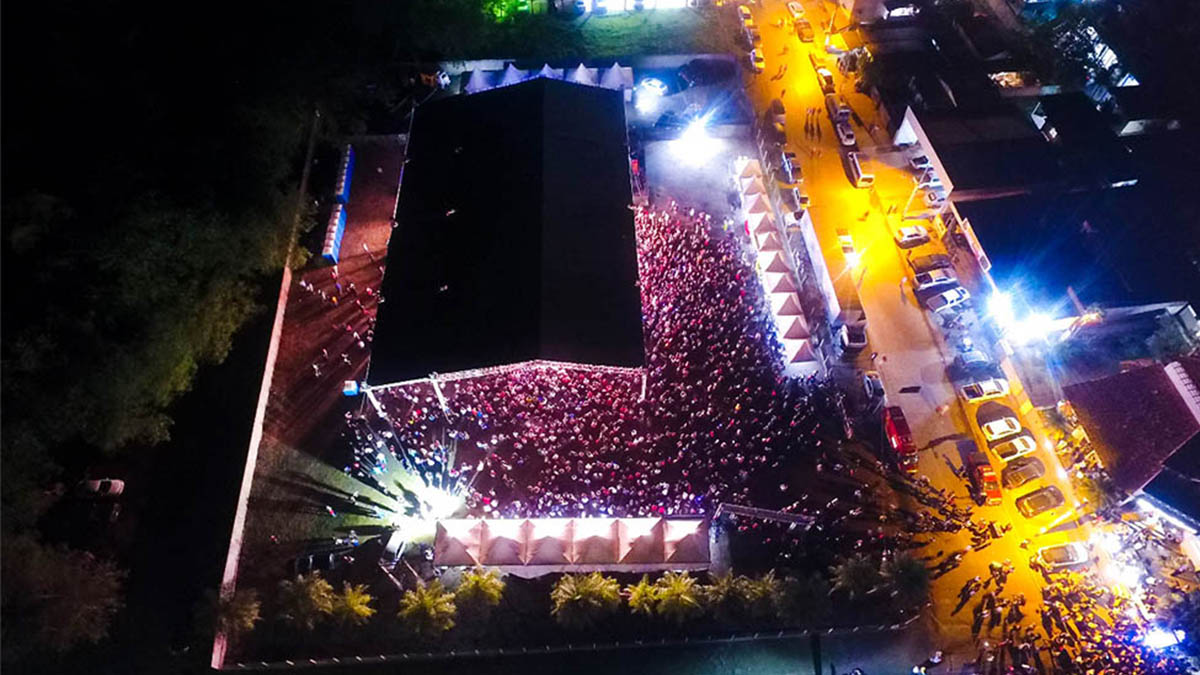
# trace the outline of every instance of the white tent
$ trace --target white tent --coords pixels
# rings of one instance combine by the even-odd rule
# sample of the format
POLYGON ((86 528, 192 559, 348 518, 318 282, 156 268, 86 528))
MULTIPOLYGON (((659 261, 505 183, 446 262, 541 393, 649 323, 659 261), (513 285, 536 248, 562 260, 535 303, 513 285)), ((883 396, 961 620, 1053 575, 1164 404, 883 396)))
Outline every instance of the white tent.
POLYGON ((770 231, 760 234, 756 234, 755 239, 759 251, 782 251, 783 248, 778 236, 774 231, 770 231))
POLYGON ((526 520, 487 520, 486 525, 486 537, 483 544, 483 554, 481 562, 487 565, 521 565, 523 561, 523 543, 525 539, 526 520))
POLYGON ((574 520, 572 549, 570 555, 572 562, 580 564, 611 564, 619 562, 618 547, 618 519, 610 518, 582 518, 574 520))
POLYGON ((758 264, 762 272, 787 273, 790 271, 780 252, 762 252, 758 254, 758 264))
POLYGON ((740 179, 742 191, 742 195, 752 195, 765 194, 766 190, 761 178, 755 175, 754 177, 747 177, 740 179))
POLYGON ((746 205, 745 210, 748 214, 757 213, 770 213, 770 205, 764 197, 763 195, 752 195, 746 205))
POLYGON ((796 285, 788 273, 778 273, 768 272, 764 274, 765 280, 765 290, 769 293, 782 293, 799 290, 796 285))
POLYGON ((585 67, 581 62, 576 68, 566 74, 565 79, 570 82, 594 86, 598 84, 598 69, 590 68, 585 67))
POLYGON ((618 551, 621 563, 644 563, 663 560, 663 553, 661 520, 657 518, 629 518, 621 520, 619 530, 619 544, 618 551))
POLYGON ((564 79, 564 70, 551 68, 548 64, 544 64, 543 68, 538 73, 536 77, 540 77, 550 79, 564 79))
POLYGON ((812 361, 816 361, 816 356, 808 339, 784 339, 783 343, 785 354, 785 359, 787 363, 798 363, 812 361))
POLYGON ((600 79, 600 86, 612 89, 631 89, 633 84, 632 68, 623 68, 618 63, 614 62, 613 66, 604 69, 600 79))
POLYGON ((756 177, 760 177, 763 175, 760 163, 756 160, 744 158, 738 158, 735 162, 734 166, 739 178, 756 177))
POLYGON ((798 297, 795 293, 773 293, 769 296, 772 309, 772 314, 777 317, 796 316, 803 316, 803 312, 800 305, 798 297))
POLYGON ((438 564, 452 565, 475 566, 480 564, 480 550, 484 527, 483 521, 467 519, 438 521, 436 531, 434 549, 435 558, 442 562, 438 564))
POLYGON ((774 231, 774 222, 770 214, 766 212, 747 213, 747 224, 748 230, 752 233, 763 231, 774 231))
POLYGON ((528 78, 528 72, 517 69, 511 62, 506 66, 498 86, 506 86, 518 83, 528 78))
POLYGON ((572 519, 540 518, 527 520, 527 536, 523 562, 533 565, 560 565, 569 563, 570 547, 572 536, 572 519))
POLYGON ((677 563, 704 562, 709 560, 709 550, 707 526, 700 520, 664 520, 664 530, 663 535, 665 556, 667 561, 677 563))
POLYGON ((779 336, 783 341, 794 340, 807 340, 811 335, 810 329, 802 315, 779 316, 776 322, 779 336))
POLYGON ((493 84, 492 76, 485 71, 475 70, 470 73, 463 88, 468 93, 474 93, 492 88, 493 84))

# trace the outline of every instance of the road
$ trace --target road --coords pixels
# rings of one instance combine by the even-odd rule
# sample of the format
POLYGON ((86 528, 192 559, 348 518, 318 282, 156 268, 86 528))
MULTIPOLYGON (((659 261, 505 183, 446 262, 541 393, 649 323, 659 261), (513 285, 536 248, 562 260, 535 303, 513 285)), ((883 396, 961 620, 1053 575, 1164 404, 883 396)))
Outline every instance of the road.
MULTIPOLYGON (((875 114, 873 101, 854 91, 853 81, 839 72, 835 57, 824 51, 831 4, 808 0, 802 3, 816 34, 812 43, 802 43, 793 33, 784 0, 767 0, 751 9, 760 32, 767 67, 746 86, 757 111, 763 114, 772 98, 781 98, 786 106, 788 143, 801 159, 805 191, 811 200, 810 211, 831 275, 852 274, 868 318, 869 347, 848 368, 879 370, 883 378, 888 404, 903 407, 921 452, 919 471, 938 488, 952 491, 960 503, 972 505, 966 484, 952 469, 962 463, 954 440, 973 438, 980 448, 987 447, 974 422, 975 405, 963 406, 946 374, 954 352, 932 314, 919 308, 910 283, 911 270, 892 237, 915 184, 904 153, 895 149, 875 114), (864 170, 877 178, 873 189, 855 189, 845 175, 842 148, 827 115, 812 57, 822 61, 835 76, 837 93, 853 108, 853 125, 864 170), (862 261, 848 270, 835 231, 849 230, 862 261), (818 109, 809 119, 817 122, 819 135, 806 128, 806 109, 818 109)), ((1014 529, 982 550, 968 553, 961 566, 934 581, 933 617, 942 647, 960 658, 975 656, 989 632, 972 634, 972 602, 955 614, 959 588, 976 574, 987 580, 989 562, 1011 560, 1016 568, 1004 590, 1007 597, 1021 592, 1030 600, 1025 612, 1035 615, 1043 579, 1026 564, 1031 552, 1042 546, 1087 538, 1087 527, 1053 528, 1058 522, 1073 523, 1071 508, 1076 500, 1066 475, 1050 447, 1037 414, 1011 397, 1000 401, 1019 412, 1024 427, 1033 430, 1040 444, 1036 454, 1047 465, 1047 476, 1030 486, 1006 493, 1000 506, 975 508, 974 518, 1012 524, 1014 529), (1067 498, 1065 506, 1029 520, 1019 514, 1014 499, 1044 484, 1057 484, 1067 498), (1019 545, 1029 538, 1028 551, 1019 545)), ((964 549, 970 544, 969 532, 940 536, 923 554, 964 549)), ((918 194, 903 225, 920 224, 933 228, 918 194)), ((935 236, 934 241, 913 250, 914 255, 948 252, 935 236)), ((1003 464, 992 457, 997 476, 1003 464)), ((831 36, 832 45, 841 44, 841 35, 831 36)), ((962 278, 979 278, 965 269, 962 278)), ((845 26, 844 13, 836 22, 845 26)))

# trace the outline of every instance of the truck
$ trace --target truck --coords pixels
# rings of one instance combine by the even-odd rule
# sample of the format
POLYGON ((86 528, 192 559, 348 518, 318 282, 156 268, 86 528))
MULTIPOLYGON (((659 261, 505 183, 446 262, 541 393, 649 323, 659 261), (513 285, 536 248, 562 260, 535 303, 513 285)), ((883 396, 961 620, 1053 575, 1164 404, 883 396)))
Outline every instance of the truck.
POLYGON ((902 409, 898 406, 888 406, 883 409, 882 416, 884 435, 887 442, 888 451, 899 469, 911 475, 915 475, 918 471, 918 452, 905 416, 902 409))
POLYGON ((987 456, 979 452, 974 452, 969 455, 967 460, 972 493, 977 504, 995 506, 1000 504, 1002 495, 999 481, 987 456))

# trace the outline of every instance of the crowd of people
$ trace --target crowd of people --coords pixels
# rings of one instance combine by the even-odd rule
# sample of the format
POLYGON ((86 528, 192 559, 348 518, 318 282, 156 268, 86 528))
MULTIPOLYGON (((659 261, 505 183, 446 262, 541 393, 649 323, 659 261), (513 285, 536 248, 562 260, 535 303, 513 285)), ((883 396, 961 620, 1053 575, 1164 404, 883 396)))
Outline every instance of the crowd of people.
MULTIPOLYGON (((673 205, 664 209, 642 209, 635 214, 646 358, 644 371, 540 363, 496 369, 478 375, 439 377, 437 390, 429 381, 373 391, 379 412, 356 437, 357 446, 385 447, 395 466, 417 474, 425 485, 463 494, 471 514, 497 517, 640 516, 710 513, 720 501, 778 508, 793 500, 777 487, 796 454, 816 455, 825 441, 841 433, 840 394, 816 381, 785 377, 781 349, 744 234, 715 225, 707 215, 673 205)), ((361 461, 378 453, 359 449, 348 469, 361 475, 376 472, 361 461)))

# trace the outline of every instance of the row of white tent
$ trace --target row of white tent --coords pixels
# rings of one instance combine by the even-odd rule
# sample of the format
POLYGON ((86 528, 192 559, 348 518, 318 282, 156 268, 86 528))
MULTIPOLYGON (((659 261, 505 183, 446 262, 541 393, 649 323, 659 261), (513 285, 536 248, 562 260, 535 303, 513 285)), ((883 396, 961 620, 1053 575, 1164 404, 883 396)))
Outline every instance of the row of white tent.
POLYGON ((502 70, 476 70, 463 74, 462 91, 469 94, 489 89, 516 84, 530 79, 541 78, 555 79, 582 84, 620 90, 631 90, 633 86, 633 68, 614 63, 611 67, 601 68, 588 68, 581 63, 573 69, 553 68, 547 64, 537 71, 517 69, 511 62, 502 70))
POLYGON ((794 275, 783 246, 770 202, 761 165, 757 159, 740 158, 734 162, 743 207, 747 217, 747 226, 758 255, 758 267, 776 324, 778 336, 784 348, 785 365, 816 361, 818 357, 811 343, 812 336, 801 306, 794 275))
POLYGON ((440 566, 535 566, 588 565, 606 566, 625 565, 706 564, 710 560, 707 521, 700 519, 629 518, 535 518, 531 519, 455 519, 438 521, 434 545, 434 564, 440 566))

